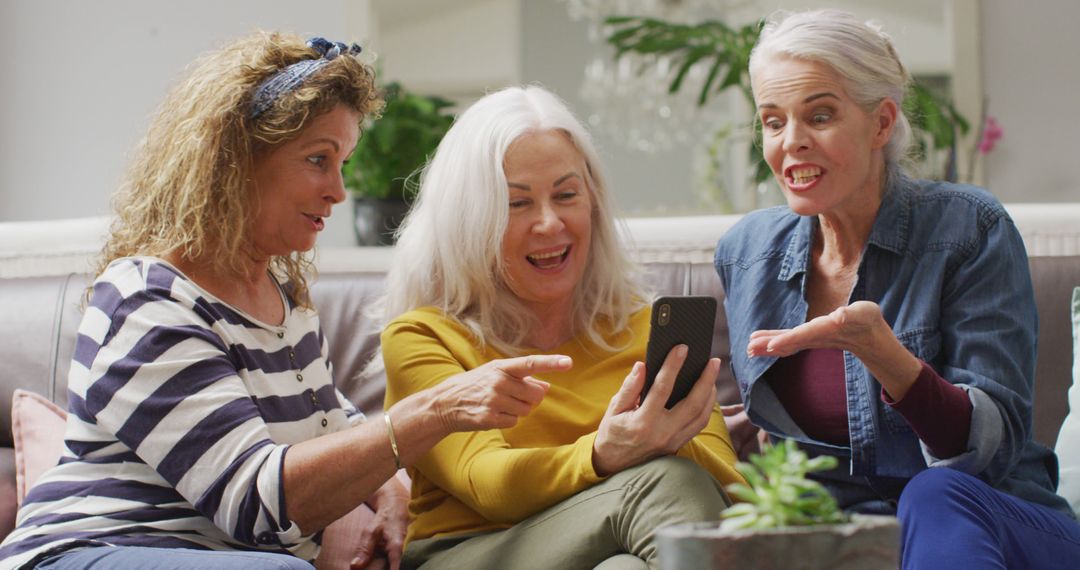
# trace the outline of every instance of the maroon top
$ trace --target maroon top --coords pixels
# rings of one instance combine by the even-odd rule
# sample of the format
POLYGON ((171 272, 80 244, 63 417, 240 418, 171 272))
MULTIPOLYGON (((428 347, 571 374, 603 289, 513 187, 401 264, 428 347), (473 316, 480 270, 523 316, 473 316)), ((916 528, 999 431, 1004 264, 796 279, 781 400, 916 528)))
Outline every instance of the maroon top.
MULTIPOLYGON (((819 441, 844 446, 849 445, 849 437, 843 351, 839 349, 808 349, 787 357, 781 358, 762 375, 795 423, 810 437, 819 441)), ((938 375, 928 364, 922 361, 922 370, 904 398, 898 402, 892 400, 885 391, 881 390, 881 399, 904 417, 921 441, 927 445, 935 457, 944 458, 953 457, 965 451, 970 430, 972 407, 966 392, 938 375)))
POLYGON ((849 445, 849 435, 843 352, 839 349, 808 349, 777 360, 765 373, 762 378, 767 381, 779 400, 793 420, 808 436, 819 441, 844 446, 849 445))
POLYGON ((935 457, 944 459, 966 452, 972 415, 972 405, 966 391, 942 378, 929 364, 921 361, 922 369, 916 380, 902 400, 894 402, 882 388, 881 399, 904 417, 922 442, 926 444, 935 457))

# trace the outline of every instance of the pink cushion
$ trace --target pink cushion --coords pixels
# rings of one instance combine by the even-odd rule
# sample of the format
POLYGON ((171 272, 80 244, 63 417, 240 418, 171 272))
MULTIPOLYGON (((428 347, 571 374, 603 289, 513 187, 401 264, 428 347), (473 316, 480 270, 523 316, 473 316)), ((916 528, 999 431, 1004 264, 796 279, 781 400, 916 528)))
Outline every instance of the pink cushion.
POLYGON ((45 397, 32 392, 16 389, 13 394, 12 407, 12 427, 15 453, 16 473, 16 499, 19 506, 28 491, 44 471, 56 465, 62 453, 66 419, 65 411, 45 397))

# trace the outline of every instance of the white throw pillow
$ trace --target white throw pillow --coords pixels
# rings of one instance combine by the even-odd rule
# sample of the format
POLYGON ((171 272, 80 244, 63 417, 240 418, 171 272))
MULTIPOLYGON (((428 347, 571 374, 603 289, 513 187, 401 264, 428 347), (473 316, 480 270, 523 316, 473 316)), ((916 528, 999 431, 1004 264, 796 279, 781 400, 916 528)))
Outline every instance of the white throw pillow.
POLYGON ((1068 393, 1069 413, 1064 421, 1056 442, 1056 450, 1060 465, 1060 480, 1058 493, 1069 501, 1075 511, 1080 515, 1080 287, 1076 287, 1073 292, 1071 311, 1073 334, 1073 354, 1074 358, 1073 373, 1073 383, 1068 393))

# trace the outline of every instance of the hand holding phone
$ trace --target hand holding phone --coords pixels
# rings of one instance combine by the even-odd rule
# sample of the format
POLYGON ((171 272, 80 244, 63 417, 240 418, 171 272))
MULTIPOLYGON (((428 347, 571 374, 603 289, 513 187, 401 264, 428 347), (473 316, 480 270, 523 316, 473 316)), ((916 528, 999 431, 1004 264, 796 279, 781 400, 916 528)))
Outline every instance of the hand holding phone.
POLYGON ((656 299, 653 306, 649 339, 646 354, 646 375, 642 398, 648 393, 669 352, 677 345, 684 344, 688 347, 687 356, 677 376, 665 408, 669 409, 688 395, 710 359, 716 312, 716 299, 710 296, 667 296, 656 299))

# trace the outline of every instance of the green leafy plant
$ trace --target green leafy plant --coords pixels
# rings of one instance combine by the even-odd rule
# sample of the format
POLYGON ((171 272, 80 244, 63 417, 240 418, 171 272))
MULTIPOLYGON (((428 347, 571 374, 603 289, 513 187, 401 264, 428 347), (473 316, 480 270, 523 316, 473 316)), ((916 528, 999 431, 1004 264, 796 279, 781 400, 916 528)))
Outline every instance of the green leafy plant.
POLYGON ((357 198, 398 199, 410 201, 418 189, 415 183, 409 183, 410 175, 425 164, 453 122, 453 116, 445 111, 454 104, 443 98, 410 93, 397 83, 391 83, 384 87, 385 106, 380 118, 366 126, 353 154, 343 167, 343 176, 346 186, 357 198))
POLYGON ((833 498, 821 484, 806 478, 808 473, 832 469, 838 465, 835 457, 823 455, 812 459, 791 440, 785 440, 781 445, 765 446, 761 454, 750 456, 750 463, 740 462, 735 466, 750 485, 735 483, 727 486, 727 490, 733 497, 743 501, 728 508, 722 513, 721 530, 750 529, 766 529, 847 522, 833 498))
MULTIPOLYGON (((754 107, 748 67, 750 53, 760 34, 762 22, 734 28, 723 22, 714 20, 693 24, 676 24, 653 18, 629 16, 614 16, 606 19, 607 31, 606 41, 615 48, 616 60, 628 53, 671 57, 673 62, 669 93, 679 92, 691 67, 701 62, 709 62, 709 70, 698 95, 698 105, 704 105, 712 96, 734 87, 745 97, 750 107, 754 107)), ((924 160, 930 150, 954 149, 959 136, 967 133, 970 124, 949 102, 943 100, 915 81, 905 104, 905 112, 915 131, 916 147, 915 160, 924 160)), ((757 184, 769 178, 771 173, 762 155, 760 144, 750 146, 750 160, 754 167, 753 179, 757 184)), ((955 180, 955 165, 951 156, 941 177, 955 180)), ((753 130, 755 142, 760 140, 760 124, 756 117, 747 122, 753 130)))

